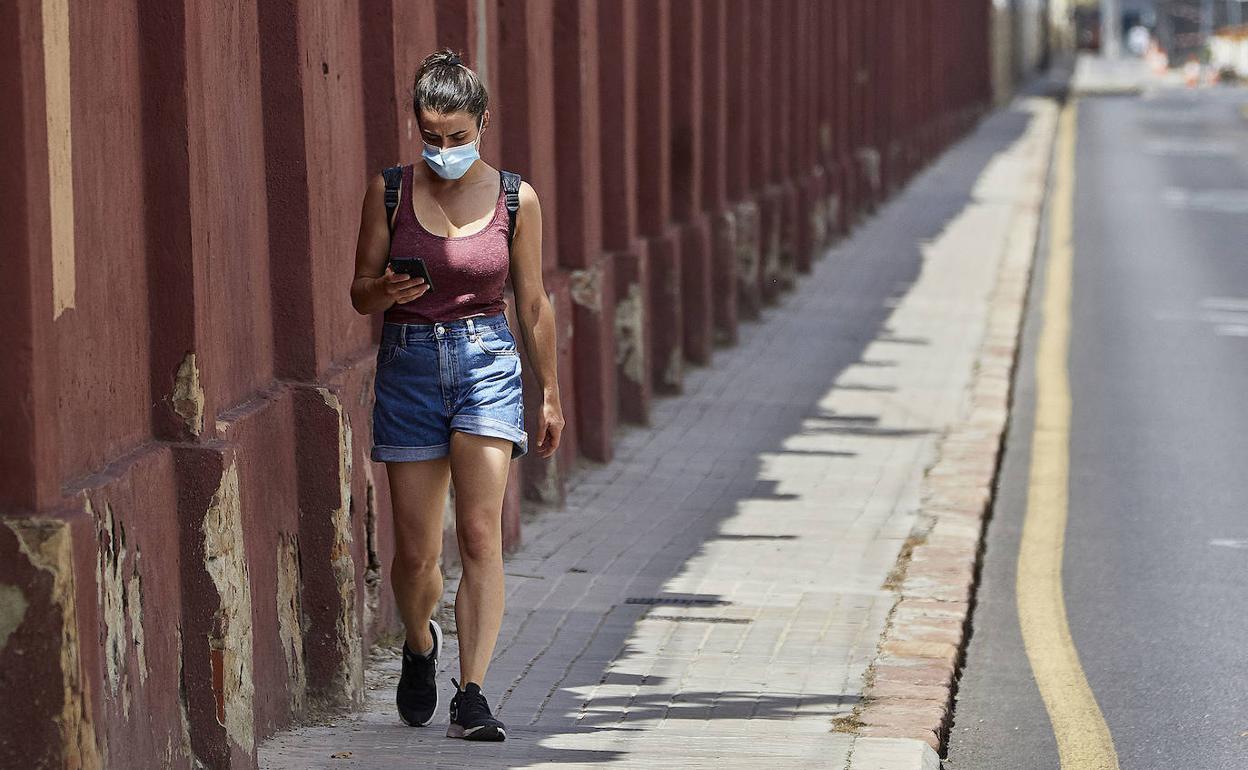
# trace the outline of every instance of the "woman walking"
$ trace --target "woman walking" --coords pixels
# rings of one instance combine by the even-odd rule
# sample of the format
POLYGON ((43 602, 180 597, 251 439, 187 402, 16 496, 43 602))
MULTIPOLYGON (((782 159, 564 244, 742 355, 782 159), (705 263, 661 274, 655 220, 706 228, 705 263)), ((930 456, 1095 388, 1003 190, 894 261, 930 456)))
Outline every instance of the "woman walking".
POLYGON ((528 452, 528 437, 524 429, 520 357, 505 316, 504 283, 510 274, 520 330, 542 394, 537 450, 546 459, 556 451, 564 424, 556 376, 556 341, 553 312, 541 280, 541 207, 532 186, 522 182, 512 238, 502 174, 479 158, 478 148, 489 123, 488 96, 478 76, 448 49, 427 56, 418 69, 412 94, 416 123, 425 146, 421 162, 403 166, 397 209, 388 221, 383 176, 374 178, 365 193, 351 294, 353 306, 360 314, 384 313, 375 384, 372 460, 386 462, 393 504, 396 550, 390 578, 407 632, 396 700, 401 719, 409 725, 428 725, 439 705, 435 676, 443 632, 432 617, 444 589, 440 565, 444 506, 449 484, 454 483, 456 530, 463 571, 454 603, 462 685, 455 678, 448 736, 476 740, 505 740, 505 726, 495 718, 481 689, 501 623, 504 597, 501 522, 502 504, 511 460, 528 452), (423 258, 429 279, 393 270, 388 259, 423 258))

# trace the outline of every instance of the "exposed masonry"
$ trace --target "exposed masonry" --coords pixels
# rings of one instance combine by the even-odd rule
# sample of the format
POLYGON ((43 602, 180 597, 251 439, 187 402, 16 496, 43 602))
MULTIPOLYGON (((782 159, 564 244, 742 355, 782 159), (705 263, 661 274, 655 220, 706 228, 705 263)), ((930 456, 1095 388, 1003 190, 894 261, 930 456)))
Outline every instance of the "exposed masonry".
POLYGON ((77 770, 97 770, 102 764, 89 709, 90 699, 84 691, 80 667, 71 536, 68 523, 58 520, 29 518, 25 519, 6 519, 3 523, 16 535, 19 549, 33 566, 52 575, 52 587, 48 605, 59 609, 61 615, 60 662, 63 689, 61 715, 57 721, 66 755, 77 758, 77 770))
POLYGON ((759 230, 758 226, 759 212, 757 204, 751 201, 740 204, 735 211, 737 227, 736 236, 738 271, 738 279, 747 292, 747 296, 754 296, 756 288, 749 283, 749 279, 757 275, 760 254, 759 247, 759 230))
POLYGON ((141 686, 146 684, 148 673, 148 668, 145 655, 144 632, 142 617, 142 597, 141 574, 139 570, 140 552, 136 545, 134 569, 127 584, 127 602, 130 618, 130 629, 138 663, 138 671, 141 686))
POLYGON ((276 606, 279 629, 279 636, 286 662, 289 707, 292 714, 302 714, 305 708, 307 683, 303 644, 300 559, 297 535, 283 532, 279 537, 277 557, 277 577, 276 606))
POLYGON ((236 462, 231 459, 211 500, 202 523, 205 566, 218 592, 219 600, 209 641, 214 666, 219 666, 222 674, 222 691, 215 693, 218 703, 218 716, 231 740, 248 752, 254 748, 254 702, 252 605, 249 572, 245 553, 239 487, 239 475, 236 462))
POLYGON ((615 330, 617 342, 617 362, 626 378, 636 383, 641 384, 646 382, 644 363, 644 323, 642 295, 640 283, 635 281, 629 284, 627 296, 616 303, 615 330))
POLYGON ((191 760, 191 770, 201 770, 205 765, 194 755, 191 739, 185 676, 183 665, 183 650, 181 624, 175 627, 178 668, 179 740, 178 746, 174 747, 172 735, 167 738, 165 757, 165 767, 173 767, 176 750, 177 757, 191 760))
POLYGON ((367 561, 364 574, 365 598, 363 609, 363 629, 373 629, 380 602, 382 583, 382 566, 379 559, 377 533, 377 513, 378 509, 376 487, 372 463, 363 464, 366 487, 365 499, 366 555, 367 561))
POLYGON ((811 203, 808 226, 810 234, 811 243, 820 244, 825 243, 828 235, 829 226, 828 215, 828 202, 826 198, 816 198, 811 203))
POLYGON ((860 147, 856 152, 856 157, 867 179, 873 193, 878 194, 882 186, 881 171, 881 156, 878 149, 871 147, 860 147))
MULTIPOLYGON (((782 246, 781 242, 782 228, 780 221, 773 221, 766 236, 766 242, 762 243, 760 239, 763 277, 765 282, 774 283, 781 280, 783 271, 781 260, 782 246)), ((778 201, 784 201, 778 194, 779 186, 772 188, 772 198, 778 201)), ((760 231, 759 238, 763 237, 760 231)), ((779 212, 778 206, 775 212, 779 212)))
POLYGON ((330 558, 340 599, 338 616, 335 621, 341 664, 332 690, 341 694, 348 700, 357 701, 363 694, 363 662, 360 633, 356 616, 356 596, 355 569, 351 549, 353 539, 351 517, 351 482, 353 470, 353 442, 349 416, 336 395, 327 388, 319 387, 317 391, 326 405, 335 412, 338 421, 339 499, 331 515, 334 527, 334 540, 330 558))
MULTIPOLYGON (((738 229, 737 218, 732 209, 723 209, 716 214, 712 228, 712 254, 734 254, 738 229)), ((712 327, 713 339, 717 345, 733 345, 737 337, 735 329, 726 329, 721 322, 721 311, 717 308, 715 312, 716 320, 712 327)), ((735 286, 725 286, 724 290, 732 292, 732 297, 724 299, 735 310, 737 303, 735 297, 735 286)), ((714 286, 720 286, 717 278, 714 286)), ((718 287, 715 293, 720 293, 718 287)))
POLYGON ((828 234, 836 233, 839 226, 840 198, 834 193, 826 196, 826 225, 828 234))
POLYGON ((129 673, 128 656, 130 649, 134 648, 140 685, 146 684, 148 670, 143 642, 144 638, 141 581, 139 570, 140 553, 136 546, 133 564, 127 581, 125 565, 128 554, 124 524, 116 520, 110 502, 104 501, 103 515, 97 518, 90 499, 84 497, 84 509, 96 521, 97 543, 96 575, 97 601, 105 633, 104 655, 107 680, 111 697, 117 698, 120 692, 123 715, 128 718, 132 694, 129 673))
POLYGON ((601 313, 601 291, 602 271, 601 266, 597 264, 587 269, 570 271, 570 294, 574 303, 591 310, 596 313, 601 313))
POLYGON ((177 372, 172 398, 173 409, 182 419, 193 434, 197 436, 202 434, 204 418, 204 394, 194 351, 190 352, 184 359, 177 372))
POLYGON ((21 588, 15 585, 0 583, 0 651, 6 646, 9 637, 20 625, 24 617, 29 604, 21 588))
POLYGON ((667 364, 664 369, 663 378, 664 383, 675 391, 679 391, 681 387, 682 379, 684 368, 684 360, 683 349, 680 344, 676 344, 669 353, 667 364))
MULTIPOLYGON (((538 467, 538 472, 531 473, 526 467, 526 482, 531 484, 530 493, 535 496, 537 501, 557 505, 560 498, 558 482, 558 454, 538 467)), ((533 449, 536 449, 537 438, 533 438, 531 444, 533 449)))

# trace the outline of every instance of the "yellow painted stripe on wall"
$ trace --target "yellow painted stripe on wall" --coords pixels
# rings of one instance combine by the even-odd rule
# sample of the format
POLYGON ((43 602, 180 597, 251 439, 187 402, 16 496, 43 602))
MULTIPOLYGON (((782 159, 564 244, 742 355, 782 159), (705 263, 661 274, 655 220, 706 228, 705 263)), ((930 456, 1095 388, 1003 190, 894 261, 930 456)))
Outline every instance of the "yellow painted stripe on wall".
POLYGON ((51 211, 51 246, 54 319, 75 305, 75 259, 71 124, 71 86, 68 0, 43 0, 42 7, 44 72, 45 81, 49 187, 49 200, 51 211))

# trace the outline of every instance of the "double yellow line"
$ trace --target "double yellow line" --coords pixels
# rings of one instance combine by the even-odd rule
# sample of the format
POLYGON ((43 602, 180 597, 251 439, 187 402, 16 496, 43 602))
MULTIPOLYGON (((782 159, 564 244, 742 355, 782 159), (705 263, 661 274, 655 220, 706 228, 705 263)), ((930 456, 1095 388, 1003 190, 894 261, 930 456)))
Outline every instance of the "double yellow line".
POLYGON ((1067 622, 1062 585, 1062 563, 1068 504, 1071 403, 1068 368, 1073 251, 1072 247, 1076 120, 1076 101, 1063 108, 1059 121, 1049 224, 1050 238, 1042 326, 1036 360, 1036 404, 1028 498, 1017 567, 1016 598, 1024 646, 1055 733, 1062 770, 1116 770, 1119 766, 1112 738, 1084 674, 1067 622))

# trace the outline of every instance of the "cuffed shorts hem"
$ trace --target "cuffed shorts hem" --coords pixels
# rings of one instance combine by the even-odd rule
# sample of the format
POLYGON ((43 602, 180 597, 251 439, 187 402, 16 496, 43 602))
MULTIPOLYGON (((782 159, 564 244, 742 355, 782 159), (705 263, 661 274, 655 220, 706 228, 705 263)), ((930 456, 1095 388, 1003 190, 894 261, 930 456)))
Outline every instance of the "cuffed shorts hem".
POLYGON ((528 450, 528 434, 522 429, 518 429, 506 422, 483 416, 459 414, 452 418, 450 428, 461 432, 505 439, 513 441, 513 449, 511 459, 516 459, 526 454, 528 450))
POLYGON ((409 447, 382 445, 373 445, 370 455, 371 460, 381 462, 400 462, 421 461, 435 459, 449 455, 449 443, 420 447, 409 447))

